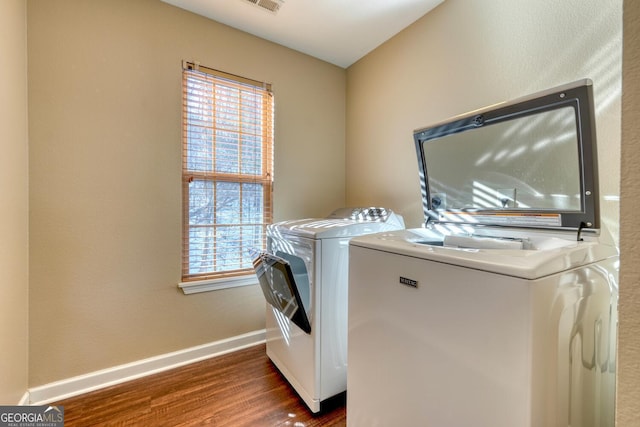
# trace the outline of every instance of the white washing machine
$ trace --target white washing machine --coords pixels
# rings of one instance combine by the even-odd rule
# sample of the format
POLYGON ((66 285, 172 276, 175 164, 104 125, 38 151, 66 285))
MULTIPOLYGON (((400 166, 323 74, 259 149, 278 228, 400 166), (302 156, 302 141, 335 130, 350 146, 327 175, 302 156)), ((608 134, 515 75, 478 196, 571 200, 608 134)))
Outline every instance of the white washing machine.
POLYGON ((612 427, 614 423, 618 251, 601 236, 599 213, 594 115, 591 81, 585 80, 506 104, 501 104, 414 132, 426 220, 423 228, 381 233, 354 238, 350 242, 347 423, 349 427, 381 427, 401 425, 463 427, 612 427))
POLYGON ((322 402, 346 390, 347 356, 348 242, 353 236, 405 228, 402 217, 385 208, 370 207, 366 208, 345 208, 336 210, 328 218, 314 218, 280 222, 269 226, 267 232, 267 250, 254 254, 254 266, 267 302, 266 325, 266 347, 268 356, 313 412, 320 411, 322 402))

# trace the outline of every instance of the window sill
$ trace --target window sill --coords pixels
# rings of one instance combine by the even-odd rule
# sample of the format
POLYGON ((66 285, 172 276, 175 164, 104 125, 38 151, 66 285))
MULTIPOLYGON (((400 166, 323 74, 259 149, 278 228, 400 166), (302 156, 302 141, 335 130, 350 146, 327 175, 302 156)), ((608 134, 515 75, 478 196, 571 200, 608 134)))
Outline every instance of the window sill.
POLYGON ((178 285, 185 295, 204 292, 213 291, 230 288, 245 286, 257 285, 258 283, 257 278, 253 275, 246 275, 237 277, 221 279, 214 279, 198 281, 180 282, 178 285))

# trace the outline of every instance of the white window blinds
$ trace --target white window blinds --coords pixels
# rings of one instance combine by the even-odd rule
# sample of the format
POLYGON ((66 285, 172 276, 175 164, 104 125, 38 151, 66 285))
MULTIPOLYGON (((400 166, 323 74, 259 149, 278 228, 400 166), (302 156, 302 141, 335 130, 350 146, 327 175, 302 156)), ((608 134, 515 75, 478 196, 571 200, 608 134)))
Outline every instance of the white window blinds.
POLYGON ((186 62, 183 67, 183 213, 183 281, 229 277, 247 274, 252 269, 248 248, 264 248, 266 225, 272 222, 272 189, 274 100, 269 85, 192 64, 186 62))

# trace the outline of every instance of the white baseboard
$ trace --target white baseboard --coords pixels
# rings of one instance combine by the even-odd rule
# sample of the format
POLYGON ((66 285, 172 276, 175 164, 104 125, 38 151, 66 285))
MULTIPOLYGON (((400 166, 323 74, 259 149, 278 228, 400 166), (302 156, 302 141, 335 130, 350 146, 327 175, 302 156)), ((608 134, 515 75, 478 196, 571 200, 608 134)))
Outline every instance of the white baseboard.
POLYGON ((25 404, 40 405, 49 403, 128 381, 214 357, 260 344, 265 342, 265 330, 260 330, 214 342, 173 352, 94 372, 47 384, 29 389, 25 396, 27 400, 25 404))
POLYGON ((17 405, 21 406, 25 406, 30 404, 30 394, 27 390, 18 403, 17 405))

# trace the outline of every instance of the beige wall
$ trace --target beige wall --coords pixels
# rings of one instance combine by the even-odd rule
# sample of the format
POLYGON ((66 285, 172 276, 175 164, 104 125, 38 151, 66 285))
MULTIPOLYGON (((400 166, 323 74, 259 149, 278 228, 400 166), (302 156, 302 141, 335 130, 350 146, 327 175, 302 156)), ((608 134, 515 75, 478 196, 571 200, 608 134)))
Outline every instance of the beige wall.
POLYGON ((618 416, 616 426, 621 427, 635 427, 640 425, 640 267, 638 260, 640 256, 640 233, 638 225, 638 213, 640 209, 640 171, 637 167, 640 163, 640 123, 638 119, 640 112, 640 3, 635 0, 624 0, 624 39, 622 112, 621 213, 621 272, 619 322, 618 399, 618 416))
POLYGON ((2 0, 0 6, 0 192, 0 275, 0 405, 17 404, 27 390, 28 368, 28 177, 27 100, 26 58, 27 53, 26 36, 26 3, 22 0, 2 0))
POLYGON ((548 0, 517 2, 510 0, 448 0, 347 70, 347 204, 386 204, 404 214, 408 227, 418 227, 423 221, 417 166, 412 131, 465 112, 587 77, 593 79, 596 102, 600 161, 606 171, 601 176, 602 211, 605 225, 615 236, 618 232, 619 157, 620 131, 621 1, 575 0, 562 1, 548 0))
POLYGON ((28 24, 30 168, 30 274, 30 387, 264 328, 264 300, 258 286, 246 287, 185 296, 175 287, 180 279, 181 217, 181 60, 196 60, 206 66, 272 83, 276 98, 276 132, 275 219, 323 215, 344 204, 345 70, 243 33, 156 0, 28 0, 28 24))

